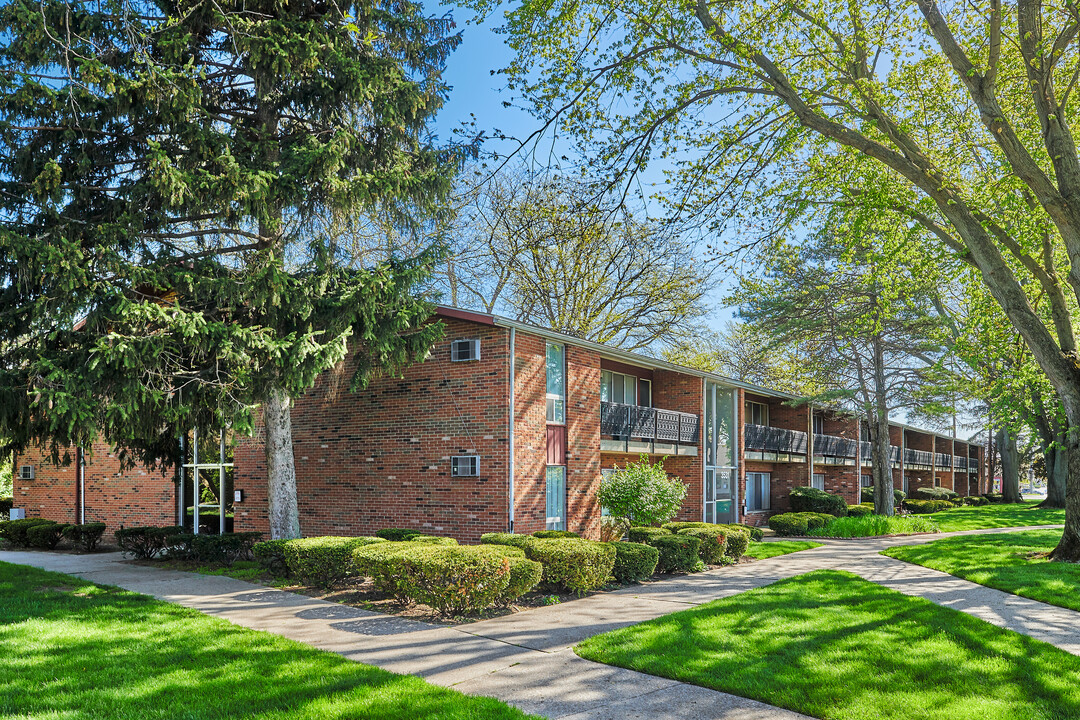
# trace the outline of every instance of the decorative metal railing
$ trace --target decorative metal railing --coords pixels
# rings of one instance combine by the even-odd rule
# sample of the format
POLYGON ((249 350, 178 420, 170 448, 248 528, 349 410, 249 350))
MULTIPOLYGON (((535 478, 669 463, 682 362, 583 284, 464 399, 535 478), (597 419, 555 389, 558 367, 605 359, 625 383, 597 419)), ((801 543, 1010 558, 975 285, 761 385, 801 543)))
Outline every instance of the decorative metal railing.
POLYGON ((601 402, 601 434, 614 436, 691 444, 695 444, 699 441, 700 427, 700 419, 697 415, 676 411, 611 402, 601 402))
POLYGON ((806 455, 808 448, 808 433, 766 426, 747 424, 745 428, 745 447, 749 450, 801 454, 806 455))
POLYGON ((814 434, 813 442, 814 455, 852 458, 856 458, 858 447, 857 441, 850 439, 836 436, 821 434, 814 434))
POLYGON ((952 468, 953 465, 952 460, 952 456, 948 454, 936 453, 935 463, 937 468, 948 469, 952 468))
POLYGON ((904 465, 918 465, 928 467, 932 467, 934 463, 934 453, 927 451, 923 451, 911 449, 904 449, 904 465))
MULTIPOLYGON (((863 440, 860 444, 860 454, 864 464, 870 464, 870 460, 872 452, 872 443, 863 440)), ((900 464, 902 455, 902 447, 890 445, 890 450, 889 454, 891 463, 900 464)))

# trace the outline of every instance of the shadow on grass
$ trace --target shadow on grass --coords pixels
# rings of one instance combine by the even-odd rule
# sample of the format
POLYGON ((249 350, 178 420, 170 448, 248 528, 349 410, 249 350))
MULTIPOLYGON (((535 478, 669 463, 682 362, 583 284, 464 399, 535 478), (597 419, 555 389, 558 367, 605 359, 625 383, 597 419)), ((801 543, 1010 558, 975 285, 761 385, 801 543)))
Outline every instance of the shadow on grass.
POLYGON ((998 504, 982 506, 969 506, 947 510, 932 515, 942 532, 946 532, 1003 527, 1015 527, 1064 524, 1064 510, 1039 508, 1036 501, 1015 504, 998 504))
POLYGON ((313 649, 273 635, 247 630, 193 611, 113 588, 104 588, 67 576, 0 562, 0 716, 90 718, 286 718, 292 719, 339 718, 525 718, 524 714, 495 700, 470 697, 313 649))
POLYGON ((819 717, 856 720, 905 717, 933 720, 1012 720, 1018 718, 1080 718, 1080 659, 1056 648, 918 598, 909 597, 842 572, 822 570, 785 580, 770 586, 586 640, 575 649, 582 657, 728 692, 819 717))

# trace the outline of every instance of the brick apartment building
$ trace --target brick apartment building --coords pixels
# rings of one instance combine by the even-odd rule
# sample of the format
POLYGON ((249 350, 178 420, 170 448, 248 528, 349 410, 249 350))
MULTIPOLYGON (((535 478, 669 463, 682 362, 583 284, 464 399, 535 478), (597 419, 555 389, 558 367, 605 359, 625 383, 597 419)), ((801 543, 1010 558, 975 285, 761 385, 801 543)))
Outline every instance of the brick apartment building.
MULTIPOLYGON (((791 396, 490 315, 440 307, 446 334, 425 362, 413 366, 400 378, 381 378, 359 393, 348 392, 349 368, 325 373, 311 391, 296 401, 292 417, 301 524, 304 535, 366 535, 385 527, 410 527, 475 543, 484 531, 567 529, 598 537, 601 512, 596 495, 602 474, 646 454, 684 481, 689 489, 678 519, 763 524, 770 514, 788 510, 790 488, 811 485, 858 503, 860 484, 869 484, 869 444, 861 441, 857 419, 794 403, 791 396)), ((205 532, 267 530, 266 472, 261 438, 253 438, 189 437, 178 443, 179 462, 173 468, 121 470, 116 456, 103 444, 65 466, 52 466, 32 452, 16 459, 15 504, 31 516, 66 522, 105 522, 111 526, 186 524, 205 532)), ((981 446, 895 423, 892 427, 893 485, 904 491, 935 484, 969 496, 987 488, 981 446)))

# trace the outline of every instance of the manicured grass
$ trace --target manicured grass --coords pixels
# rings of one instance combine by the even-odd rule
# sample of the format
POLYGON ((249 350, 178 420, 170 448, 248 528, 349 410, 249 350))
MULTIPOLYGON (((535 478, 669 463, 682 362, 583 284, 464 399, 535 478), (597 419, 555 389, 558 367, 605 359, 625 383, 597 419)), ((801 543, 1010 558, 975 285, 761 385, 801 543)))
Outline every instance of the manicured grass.
POLYGON ((772 541, 768 542, 751 542, 743 556, 755 559, 765 559, 788 554, 821 546, 821 543, 810 541, 772 541))
POLYGON ((835 519, 824 527, 808 532, 809 536, 844 538, 865 537, 900 534, 938 532, 938 527, 929 516, 897 516, 889 517, 877 515, 865 515, 860 517, 849 516, 835 519))
POLYGON ((103 718, 212 720, 250 718, 283 720, 448 718, 478 720, 492 718, 520 720, 528 716, 495 700, 468 696, 431 685, 415 677, 397 675, 272 635, 240 628, 220 619, 115 588, 101 587, 73 577, 0 562, 0 717, 91 719, 103 718))
POLYGON ((1062 534, 1061 530, 1040 530, 1014 533, 948 538, 922 545, 891 548, 881 553, 891 557, 939 570, 979 584, 1043 602, 1080 611, 1080 565, 1050 562, 1044 559, 1029 557, 1034 553, 1046 552, 1054 549, 1062 534))
POLYGON ((740 695, 821 718, 852 720, 916 718, 923 720, 1062 720, 1080 717, 1080 658, 1052 646, 915 597, 904 595, 843 572, 822 570, 585 640, 575 649, 581 657, 740 695))
POLYGON ((1064 524, 1064 510, 1046 509, 1035 509, 1036 501, 1016 504, 1000 504, 981 506, 971 506, 946 510, 932 515, 942 532, 946 532, 1001 527, 1014 527, 1059 524, 1064 524))

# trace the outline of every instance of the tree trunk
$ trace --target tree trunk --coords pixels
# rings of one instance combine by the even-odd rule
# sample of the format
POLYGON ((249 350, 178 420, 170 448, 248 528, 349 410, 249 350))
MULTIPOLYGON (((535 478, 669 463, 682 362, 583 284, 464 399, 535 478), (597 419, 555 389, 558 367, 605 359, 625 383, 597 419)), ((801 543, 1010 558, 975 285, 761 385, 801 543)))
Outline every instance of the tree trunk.
POLYGON ((269 517, 271 539, 289 539, 301 537, 296 487, 295 462, 291 432, 291 400, 287 393, 274 387, 269 393, 263 408, 264 423, 266 439, 265 448, 268 480, 269 517))
POLYGON ((895 514, 893 481, 890 457, 889 426, 887 414, 883 423, 880 417, 874 418, 870 428, 871 432, 872 472, 874 480, 874 512, 879 515, 890 516, 895 514))
POLYGON ((1047 498, 1038 506, 1048 508, 1064 508, 1066 504, 1066 486, 1069 469, 1069 455, 1066 445, 1066 436, 1062 433, 1054 447, 1046 451, 1047 481, 1047 498), (1053 460, 1051 465, 1051 456, 1053 460))
POLYGON ((1002 489, 1003 502, 1010 503, 1017 503, 1021 501, 1019 486, 1019 455, 1016 436, 1006 428, 999 428, 997 432, 997 443, 1001 459, 1002 477, 1002 489))

